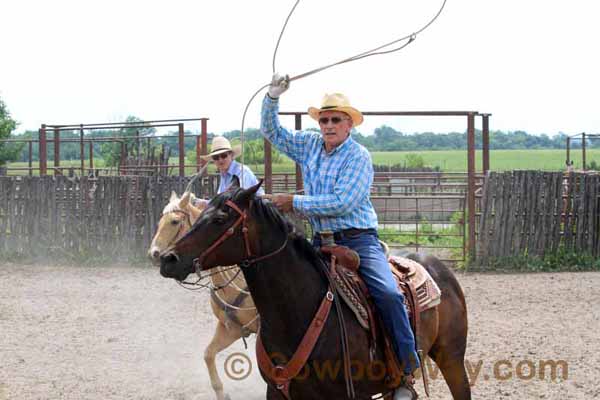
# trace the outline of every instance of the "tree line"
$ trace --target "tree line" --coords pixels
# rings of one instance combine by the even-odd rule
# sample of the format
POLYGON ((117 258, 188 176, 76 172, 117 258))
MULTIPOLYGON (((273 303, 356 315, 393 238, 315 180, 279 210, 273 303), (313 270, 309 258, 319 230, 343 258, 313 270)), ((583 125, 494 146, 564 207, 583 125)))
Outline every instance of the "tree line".
MULTIPOLYGON (((383 124, 369 135, 356 129, 352 133, 352 137, 371 151, 402 151, 467 149, 467 132, 438 133, 428 132, 408 134, 383 124)), ((115 136, 123 137, 129 152, 142 156, 147 155, 151 148, 166 147, 171 149, 170 153, 173 157, 178 155, 177 131, 167 133, 165 137, 152 137, 157 133, 153 127, 137 129, 131 128, 84 131, 85 139, 115 136), (138 146, 135 139, 138 135, 143 138, 152 138, 142 140, 143 145, 138 146), (149 141, 152 146, 146 146, 149 141)), ((496 130, 489 133, 490 149, 565 149, 567 136, 562 132, 551 137, 545 134, 533 135, 523 131, 504 131, 496 130)), ((19 124, 12 118, 4 102, 0 99, 0 139, 38 139, 39 135, 38 131, 27 131, 18 135, 13 132, 19 124)), ((245 161, 249 163, 263 162, 264 156, 263 138, 258 129, 250 128, 244 132, 245 150, 245 161)), ((95 158, 103 159, 106 166, 117 165, 121 155, 121 144, 113 142, 94 142, 93 149, 95 158)), ((9 161, 28 161, 28 150, 24 144, 10 143, 0 141, 0 166, 9 161)), ((76 142, 62 142, 60 150, 61 160, 80 160, 80 144, 76 142)), ((195 161, 196 138, 191 137, 185 139, 186 158, 191 162, 195 161)), ((241 136, 239 129, 221 133, 234 143, 239 143, 241 136)), ((61 140, 81 138, 78 130, 60 132, 61 140)), ((143 120, 130 115, 125 122, 139 124, 143 124, 143 120)), ((54 156, 52 141, 48 141, 48 160, 52 161, 54 156)), ((39 148, 35 144, 32 149, 32 160, 39 160, 39 148)), ((481 131, 476 131, 476 148, 482 148, 481 131)), ((600 140, 592 140, 585 143, 589 147, 600 147, 600 140)), ((273 161, 277 163, 283 156, 273 148, 273 161)), ((89 159, 89 145, 86 144, 84 157, 89 159)), ((572 148, 580 148, 581 140, 572 143, 572 148)), ((215 134, 209 133, 209 142, 215 134)), ((47 137, 52 139, 52 129, 47 137)), ((308 129, 318 131, 313 127, 308 129)))
MULTIPOLYGON (((387 126, 382 126, 374 130, 373 134, 367 135, 357 131, 352 132, 352 137, 371 151, 407 151, 430 150, 459 150, 467 148, 467 132, 436 133, 430 132, 407 134, 387 126)), ((490 131, 489 137, 490 149, 565 149, 567 134, 560 133, 552 137, 545 135, 532 135, 522 131, 490 131)), ((251 128, 244 132, 245 150, 245 161, 250 162, 261 162, 264 158, 263 138, 258 129, 251 128)), ((151 128, 142 128, 139 137, 151 137, 151 144, 156 147, 165 146, 170 147, 172 156, 178 156, 178 133, 175 131, 167 133, 165 137, 154 138, 155 129, 151 128)), ((86 131, 84 138, 100 138, 112 136, 124 137, 130 151, 136 147, 136 129, 126 128, 119 130, 106 130, 86 131)), ((105 159, 105 165, 116 165, 120 156, 120 144, 95 142, 94 147, 94 158, 105 159)), ((76 142, 62 142, 60 151, 62 160, 76 160, 80 158, 80 144, 76 142)), ((195 160, 195 150, 196 142, 194 138, 186 138, 184 147, 188 160, 195 160)), ((14 144, 11 151, 17 155, 17 161, 28 161, 28 150, 22 146, 18 150, 14 144)), ((239 143, 241 135, 239 129, 222 133, 235 144, 239 143)), ((22 134, 10 136, 13 138, 26 139, 38 139, 38 131, 28 131, 22 134)), ((80 135, 78 130, 61 132, 61 139, 79 139, 80 135)), ((53 161, 53 142, 48 140, 48 160, 53 161)), ((587 148, 600 147, 600 139, 586 142, 587 148)), ((481 149, 482 145, 481 133, 476 131, 476 148, 481 149)), ((39 160, 38 146, 33 146, 33 160, 39 160)), ((273 148, 273 162, 280 160, 281 154, 273 148)), ((572 142, 572 148, 580 148, 581 141, 572 142)), ((134 117, 128 117, 127 122, 137 122, 142 121, 134 117)), ((139 147, 142 154, 148 150, 145 144, 139 147)), ((209 132, 208 136, 209 144, 215 134, 209 132)), ((88 144, 85 148, 85 158, 89 157, 88 144)), ((52 138, 51 130, 48 139, 52 138)))
MULTIPOLYGON (((407 134, 385 125, 375 129, 372 135, 364 135, 360 132, 353 133, 353 138, 372 151, 402 151, 425 150, 455 150, 467 148, 467 132, 434 133, 430 132, 407 134)), ((523 131, 503 131, 498 130, 489 132, 489 143, 490 149, 500 150, 509 149, 562 149, 566 147, 567 135, 562 132, 551 137, 547 134, 533 135, 523 131)), ((477 149, 482 149, 482 136, 480 130, 476 130, 475 139, 475 145, 477 149)), ((586 141, 587 147, 600 147, 600 141, 586 141)), ((577 148, 581 146, 581 141, 572 142, 572 148, 577 148)))

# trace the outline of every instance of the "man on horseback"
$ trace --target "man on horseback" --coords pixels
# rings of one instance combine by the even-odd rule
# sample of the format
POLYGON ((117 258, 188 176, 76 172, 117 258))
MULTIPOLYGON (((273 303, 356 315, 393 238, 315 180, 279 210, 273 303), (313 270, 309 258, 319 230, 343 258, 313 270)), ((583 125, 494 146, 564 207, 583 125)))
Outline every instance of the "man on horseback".
MULTIPOLYGON (((419 360, 415 350, 415 341, 404 304, 404 297, 398 290, 387 260, 378 240, 377 229, 378 224, 377 217, 369 196, 374 176, 370 154, 367 149, 352 139, 350 130, 364 121, 360 111, 350 106, 348 99, 344 95, 337 93, 326 95, 320 108, 310 107, 307 113, 318 122, 322 133, 307 131, 289 131, 281 126, 278 118, 279 106, 278 97, 289 88, 289 77, 275 74, 262 104, 261 119, 261 132, 275 147, 301 165, 304 179, 304 195, 278 194, 270 197, 274 205, 284 212, 296 211, 307 216, 315 232, 332 231, 336 243, 350 248, 359 254, 361 262, 359 272, 366 284, 393 342, 395 352, 407 378, 406 385, 397 390, 394 399, 412 399, 414 395, 412 374, 419 366, 419 360)), ((312 241, 315 246, 320 246, 320 237, 317 233, 312 241)))

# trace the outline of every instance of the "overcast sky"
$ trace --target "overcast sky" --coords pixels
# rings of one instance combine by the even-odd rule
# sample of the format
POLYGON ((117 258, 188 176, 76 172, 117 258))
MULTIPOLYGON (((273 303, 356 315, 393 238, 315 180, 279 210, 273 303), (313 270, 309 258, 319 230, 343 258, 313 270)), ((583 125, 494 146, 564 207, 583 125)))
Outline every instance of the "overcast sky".
MULTIPOLYGON (((21 123, 18 131, 39 128, 40 124, 119 122, 131 114, 146 120, 159 119, 209 117, 209 131, 217 133, 240 128, 243 109, 252 94, 271 79, 273 47, 294 0, 166 1, 88 0, 1 0, 0 97, 5 101, 13 117, 21 123)), ((491 129, 525 130, 531 133, 600 133, 600 3, 596 0, 449 0, 440 18, 400 53, 374 57, 341 66, 295 82, 281 100, 281 110, 296 111, 319 105, 323 94, 338 91, 346 94, 357 108, 365 111, 388 110, 470 110, 493 113, 490 122, 491 129)), ((277 55, 276 70, 293 76, 358 53, 415 31, 433 17, 443 2, 439 0, 302 0, 290 21, 277 55)), ((464 131, 467 122, 456 118, 402 118, 368 118, 361 130, 366 133, 383 123, 405 132, 424 131, 464 131)), ((252 104, 245 126, 258 127, 261 94, 252 104)), ((283 120, 292 127, 292 119, 283 120)))

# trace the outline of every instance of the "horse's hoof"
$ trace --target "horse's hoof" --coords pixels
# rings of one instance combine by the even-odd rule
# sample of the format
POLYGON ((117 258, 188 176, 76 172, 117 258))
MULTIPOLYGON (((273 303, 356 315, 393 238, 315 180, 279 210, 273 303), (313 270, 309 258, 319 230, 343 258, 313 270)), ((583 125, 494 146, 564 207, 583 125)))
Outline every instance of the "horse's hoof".
POLYGON ((227 393, 226 395, 225 393, 224 400, 231 400, 231 398, 227 393))
POLYGON ((417 399, 416 393, 407 388, 408 387, 401 386, 395 390, 393 397, 393 400, 413 400, 417 399))

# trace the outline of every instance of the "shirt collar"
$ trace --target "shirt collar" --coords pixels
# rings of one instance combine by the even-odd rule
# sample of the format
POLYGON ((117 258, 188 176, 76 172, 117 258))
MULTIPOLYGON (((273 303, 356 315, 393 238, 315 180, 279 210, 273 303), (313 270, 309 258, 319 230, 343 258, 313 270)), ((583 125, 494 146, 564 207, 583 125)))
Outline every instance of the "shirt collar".
POLYGON ((342 151, 351 145, 354 141, 351 136, 352 135, 349 135, 346 140, 336 147, 330 152, 328 153, 325 148, 325 142, 323 141, 322 145, 325 152, 325 154, 330 156, 335 154, 337 152, 342 151))
POLYGON ((221 174, 223 176, 232 175, 239 176, 239 175, 241 168, 240 169, 241 166, 237 161, 233 160, 230 165, 227 171, 226 172, 221 174))

